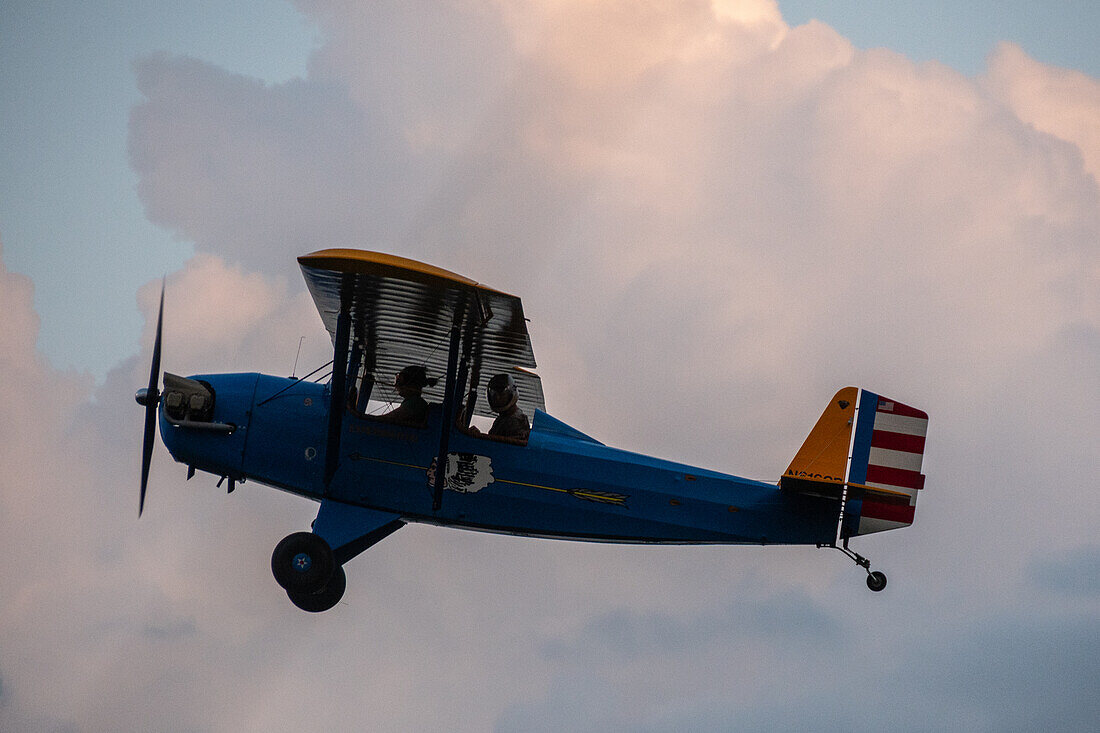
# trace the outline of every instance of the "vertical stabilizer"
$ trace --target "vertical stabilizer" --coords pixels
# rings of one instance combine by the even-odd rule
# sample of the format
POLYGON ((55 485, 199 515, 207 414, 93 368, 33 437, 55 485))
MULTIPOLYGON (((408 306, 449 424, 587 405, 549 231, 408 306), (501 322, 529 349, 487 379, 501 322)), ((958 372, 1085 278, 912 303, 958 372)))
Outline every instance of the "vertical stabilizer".
POLYGON ((782 477, 780 484, 785 490, 837 499, 843 503, 843 516, 838 539, 908 526, 913 522, 917 494, 925 484, 921 470, 928 416, 923 411, 854 387, 847 387, 836 393, 782 477))
POLYGON ((846 387, 836 393, 784 474, 784 484, 800 484, 804 481, 832 483, 839 487, 843 484, 845 478, 856 404, 859 391, 856 387, 846 387))

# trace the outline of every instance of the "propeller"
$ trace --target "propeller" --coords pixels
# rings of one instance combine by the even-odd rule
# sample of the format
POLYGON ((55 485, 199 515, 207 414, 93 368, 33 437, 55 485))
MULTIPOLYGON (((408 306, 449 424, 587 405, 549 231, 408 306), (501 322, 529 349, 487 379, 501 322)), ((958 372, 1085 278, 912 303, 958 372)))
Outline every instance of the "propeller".
POLYGON ((162 280, 162 287, 148 387, 138 390, 135 396, 137 403, 145 407, 145 417, 139 509, 139 518, 142 513, 145 499, 152 452, 154 447, 156 434, 157 410, 161 396, 157 388, 160 378, 161 343, 165 284, 162 280))

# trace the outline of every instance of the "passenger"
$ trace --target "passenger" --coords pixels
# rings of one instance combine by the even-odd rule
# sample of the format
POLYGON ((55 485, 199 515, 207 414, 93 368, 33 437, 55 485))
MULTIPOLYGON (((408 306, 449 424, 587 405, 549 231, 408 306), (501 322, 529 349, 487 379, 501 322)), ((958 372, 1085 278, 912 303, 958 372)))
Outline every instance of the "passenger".
POLYGON ((518 390, 512 377, 507 374, 497 374, 489 382, 487 388, 487 397, 490 408, 498 414, 488 434, 491 436, 505 438, 520 442, 526 443, 530 430, 530 424, 527 417, 518 407, 518 390))
POLYGON ((422 395, 422 388, 434 386, 438 380, 433 378, 428 379, 425 367, 418 365, 411 365, 402 369, 395 377, 394 388, 403 399, 401 404, 393 410, 379 417, 380 420, 406 425, 422 426, 427 422, 428 404, 422 395))

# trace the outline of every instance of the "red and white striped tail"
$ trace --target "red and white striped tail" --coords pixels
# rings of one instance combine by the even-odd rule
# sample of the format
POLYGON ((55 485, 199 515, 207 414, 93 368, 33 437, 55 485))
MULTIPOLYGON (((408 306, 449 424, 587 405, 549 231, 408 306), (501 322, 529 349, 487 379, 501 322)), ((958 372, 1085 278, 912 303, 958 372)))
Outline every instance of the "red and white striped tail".
POLYGON ((869 492, 862 502, 856 534, 861 535, 903 527, 913 523, 917 494, 924 486, 925 477, 921 472, 928 418, 925 412, 893 400, 861 390, 848 481, 854 484, 861 484, 891 492, 890 496, 869 492), (869 416, 874 419, 869 426, 863 423, 869 416))

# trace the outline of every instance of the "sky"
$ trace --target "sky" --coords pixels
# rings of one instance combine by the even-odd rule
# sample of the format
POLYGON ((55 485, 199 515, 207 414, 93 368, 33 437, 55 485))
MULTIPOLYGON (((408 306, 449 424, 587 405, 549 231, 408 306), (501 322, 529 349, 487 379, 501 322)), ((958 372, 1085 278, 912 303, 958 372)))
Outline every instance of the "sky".
POLYGON ((661 2, 351 2, 131 3, 5 4, 0 23, 0 524, 10 560, 0 566, 0 731, 411 730, 1088 730, 1100 714, 1100 564, 1096 467, 1100 428, 1100 68, 1091 32, 1100 22, 1089 4, 932 3, 919 15, 887 3, 661 2), (328 340, 292 258, 330 245, 378 249, 423 260, 523 297, 550 413, 611 445, 755 478, 777 478, 836 389, 854 383, 929 412, 926 482, 913 527, 852 542, 891 578, 887 591, 872 595, 843 556, 813 548, 625 547, 514 539, 410 525, 350 563, 345 600, 321 616, 297 611, 269 576, 269 551, 286 534, 309 527, 316 505, 249 482, 227 497, 209 476, 192 479, 158 447, 144 517, 136 518, 142 416, 131 395, 146 379, 161 277, 167 276, 164 367, 179 373, 249 370, 288 375, 303 336, 298 374, 327 361, 328 340))

